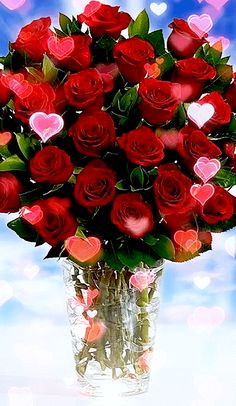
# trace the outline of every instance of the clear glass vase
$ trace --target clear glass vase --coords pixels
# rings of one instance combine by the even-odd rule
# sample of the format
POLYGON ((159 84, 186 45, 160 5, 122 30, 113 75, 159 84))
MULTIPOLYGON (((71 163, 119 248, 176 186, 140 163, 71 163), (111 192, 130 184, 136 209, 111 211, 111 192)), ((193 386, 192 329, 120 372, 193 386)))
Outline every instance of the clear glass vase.
POLYGON ((82 267, 69 260, 65 260, 63 266, 66 289, 68 316, 71 328, 73 350, 81 393, 92 396, 105 396, 108 390, 119 395, 131 395, 146 392, 148 388, 150 373, 150 363, 155 340, 157 319, 160 300, 160 284, 163 268, 163 260, 158 261, 153 268, 143 266, 131 271, 127 269, 122 274, 115 271, 102 262, 90 267, 82 267))

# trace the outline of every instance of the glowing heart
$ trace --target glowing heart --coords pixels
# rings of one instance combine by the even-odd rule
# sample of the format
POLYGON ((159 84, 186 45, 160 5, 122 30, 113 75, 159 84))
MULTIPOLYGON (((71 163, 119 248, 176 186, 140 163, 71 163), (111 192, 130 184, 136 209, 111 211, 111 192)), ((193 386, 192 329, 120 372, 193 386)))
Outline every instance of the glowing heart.
POLYGON ((88 342, 95 342, 99 340, 104 336, 106 331, 106 327, 103 322, 99 321, 92 321, 91 325, 86 330, 85 336, 85 340, 88 342))
POLYGON ((30 264, 25 267, 24 266, 23 272, 24 276, 29 279, 32 280, 36 277, 40 270, 40 267, 38 265, 34 264, 30 264))
POLYGON ((9 300, 13 297, 13 290, 10 284, 7 282, 3 280, 0 280, 0 306, 7 302, 9 300))
POLYGON ((43 213, 40 207, 41 206, 35 205, 31 207, 30 208, 26 206, 25 206, 20 209, 20 214, 24 220, 25 220, 31 224, 34 225, 38 223, 43 217, 43 213))
POLYGON ((200 275, 196 275, 193 279, 194 283, 199 289, 203 290, 207 288, 210 285, 211 281, 211 280, 209 276, 200 275))
POLYGON ((155 278, 155 274, 151 272, 148 272, 138 271, 130 277, 130 284, 141 292, 145 289, 152 283, 154 282, 155 278))
POLYGON ((35 112, 30 118, 29 122, 30 126, 35 133, 37 133, 42 140, 43 142, 47 142, 50 138, 57 134, 63 129, 64 125, 64 121, 62 117, 58 115, 53 113, 48 115, 42 112, 35 112))
POLYGON ((101 250, 101 242, 98 238, 94 237, 89 237, 85 239, 80 237, 74 236, 69 238, 68 238, 65 243, 65 247, 66 249, 72 257, 83 263, 92 260, 98 256, 100 254, 101 250))
POLYGON ((146 63, 144 66, 144 67, 146 71, 150 77, 157 78, 160 74, 161 72, 159 67, 157 63, 152 64, 146 63))
POLYGON ((95 317, 96 317, 97 313, 97 311, 95 310, 88 310, 87 313, 88 317, 92 318, 91 319, 95 317))
POLYGON ((213 185, 207 183, 203 185, 192 185, 190 191, 191 194, 203 207, 207 201, 214 195, 215 190, 213 185))
POLYGON ((153 2, 153 3, 150 4, 150 10, 155 14, 158 16, 161 16, 167 9, 167 4, 164 2, 163 2, 159 4, 153 2))
POLYGON ((227 38, 223 36, 218 37, 218 38, 211 36, 210 35, 207 39, 209 42, 211 47, 212 47, 217 50, 221 52, 222 51, 227 49, 230 45, 230 40, 227 38))
POLYGON ((0 134, 0 146, 4 146, 8 144, 11 140, 12 138, 12 134, 9 132, 3 132, 1 133, 0 134))
POLYGON ((196 33, 199 37, 199 38, 203 38, 211 29, 213 26, 213 22, 210 16, 207 14, 198 15, 194 14, 194 15, 189 16, 188 20, 188 24, 192 31, 196 33))
POLYGON ((188 323, 189 327, 197 331, 198 332, 210 331, 215 328, 219 326, 225 321, 225 317, 226 317, 224 309, 220 307, 214 306, 216 307, 198 307, 189 315, 188 319, 188 323))
POLYGON ((150 370, 150 365, 152 356, 152 352, 148 350, 146 350, 138 359, 138 366, 144 371, 148 373, 150 370))
POLYGON ((221 164, 219 160, 215 159, 209 159, 205 157, 200 157, 202 158, 199 158, 194 166, 194 170, 197 176, 201 178, 204 183, 207 183, 208 180, 215 176, 218 171, 220 170, 221 166, 221 164))
POLYGON ((165 61, 164 58, 160 57, 158 57, 157 59, 156 57, 156 62, 158 65, 162 65, 164 62, 165 61))
POLYGON ((234 236, 230 236, 232 237, 227 238, 224 245, 225 247, 226 252, 231 256, 231 257, 236 258, 236 237, 234 236))
POLYGON ((71 308, 74 309, 78 307, 78 311, 80 311, 79 307, 81 308, 82 305, 83 310, 82 312, 89 309, 89 308, 93 303, 94 299, 99 296, 100 293, 98 289, 93 289, 92 291, 89 287, 88 289, 83 289, 81 290, 82 294, 82 296, 77 296, 68 300, 68 302, 71 308))
POLYGON ((187 111, 187 114, 190 119, 197 125, 199 129, 203 127, 205 123, 211 119, 215 112, 214 108, 210 103, 206 103, 201 105, 195 102, 191 103, 187 111))
POLYGON ((33 89, 30 83, 29 83, 24 79, 24 75, 22 74, 13 74, 9 73, 11 74, 3 75, 1 78, 2 83, 11 90, 19 97, 23 99, 27 97, 32 93, 33 89))
POLYGON ((174 234, 174 238, 175 242, 187 251, 191 252, 193 254, 201 248, 201 241, 198 240, 198 234, 196 230, 191 229, 186 231, 180 230, 178 231, 174 234))
POLYGON ((55 36, 51 36, 48 40, 48 47, 50 52, 53 56, 59 60, 61 60, 69 56, 73 51, 75 46, 73 38, 71 36, 60 38, 59 38, 55 36))
POLYGON ((205 0, 206 2, 207 3, 215 8, 215 9, 220 10, 221 10, 221 8, 230 0, 205 0))
POLYGON ((10 10, 12 11, 17 9, 24 5, 26 1, 27 0, 0 0, 1 3, 10 10))
POLYGON ((99 10, 101 6, 101 3, 97 1, 90 1, 90 3, 86 5, 86 6, 83 13, 86 17, 90 17, 91 16, 99 10))

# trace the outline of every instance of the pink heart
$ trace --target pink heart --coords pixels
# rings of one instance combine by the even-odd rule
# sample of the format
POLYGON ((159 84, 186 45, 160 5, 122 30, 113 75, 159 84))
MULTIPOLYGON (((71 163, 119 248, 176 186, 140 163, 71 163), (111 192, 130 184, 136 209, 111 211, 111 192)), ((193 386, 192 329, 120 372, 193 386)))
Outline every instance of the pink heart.
POLYGON ((1 80, 3 84, 11 90, 19 97, 22 99, 27 97, 31 94, 33 89, 30 83, 27 82, 24 78, 23 74, 10 74, 12 73, 5 75, 2 76, 1 80))
POLYGON ((130 277, 130 284, 136 288, 141 292, 151 284, 155 279, 155 274, 150 272, 148 272, 138 271, 130 277))
POLYGON ((210 31, 213 26, 213 22, 211 18, 208 14, 203 14, 199 16, 200 15, 193 14, 195 15, 191 15, 188 19, 188 24, 192 31, 196 33, 200 38, 202 38, 210 31))
POLYGON ((15 10, 19 8, 25 4, 26 0, 0 0, 1 3, 10 10, 15 10))
POLYGON ((4 146, 8 144, 11 140, 12 138, 12 134, 9 132, 1 132, 0 135, 0 146, 4 146))
POLYGON ((174 235, 174 238, 175 242, 187 251, 189 251, 193 254, 201 248, 201 241, 198 240, 198 234, 196 230, 191 229, 186 231, 182 230, 177 231, 174 235))
POLYGON ((35 112, 30 118, 29 122, 30 126, 34 132, 38 134, 44 143, 45 142, 55 135, 57 134, 63 129, 64 125, 64 121, 62 117, 57 114, 52 113, 52 114, 47 115, 46 113, 40 112, 35 112))
POLYGON ((34 225, 38 223, 43 217, 43 213, 39 205, 35 205, 31 207, 30 208, 26 206, 25 206, 20 209, 20 214, 24 220, 25 220, 31 224, 34 225))
POLYGON ((212 5, 215 9, 219 10, 230 0, 205 0, 208 4, 212 5))
POLYGON ((101 6, 101 3, 97 1, 90 1, 90 3, 86 5, 86 6, 83 13, 86 17, 90 17, 91 16, 99 10, 101 6))
POLYGON ((207 39, 209 42, 211 47, 215 48, 216 49, 222 48, 222 50, 226 50, 229 46, 230 44, 230 40, 227 38, 223 36, 218 37, 218 38, 211 36, 210 35, 207 39))
POLYGON ((55 36, 51 36, 48 40, 48 47, 50 52, 53 56, 59 60, 61 60, 67 57, 71 54, 74 49, 75 46, 73 38, 69 36, 67 37, 62 38, 58 38, 55 36))
POLYGON ((219 160, 215 159, 209 159, 205 157, 200 157, 202 158, 199 158, 194 166, 194 170, 197 176, 201 178, 204 183, 205 183, 210 179, 216 175, 216 174, 220 169, 221 168, 221 164, 219 160))
POLYGON ((68 238, 65 243, 65 247, 66 249, 72 257, 83 263, 92 260, 98 256, 101 252, 101 242, 98 238, 94 237, 83 238, 75 236, 68 238))
POLYGON ((215 112, 214 108, 210 103, 206 103, 201 105, 195 102, 192 102, 188 108, 187 113, 188 117, 197 125, 199 129, 203 127, 206 122, 210 120, 213 116, 215 112))
POLYGON ((211 184, 207 184, 207 183, 203 185, 192 185, 191 189, 190 190, 191 195, 203 206, 214 194, 215 190, 213 185, 211 184))

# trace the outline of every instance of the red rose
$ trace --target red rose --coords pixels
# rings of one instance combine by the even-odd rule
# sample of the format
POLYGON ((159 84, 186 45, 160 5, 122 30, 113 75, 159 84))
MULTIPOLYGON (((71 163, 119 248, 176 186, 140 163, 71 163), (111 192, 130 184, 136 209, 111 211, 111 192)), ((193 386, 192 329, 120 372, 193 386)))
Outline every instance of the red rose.
POLYGON ((115 195, 116 175, 114 171, 107 167, 103 161, 99 160, 94 160, 87 165, 77 177, 76 183, 74 191, 74 195, 77 202, 82 206, 88 209, 94 209, 97 207, 106 205, 112 201, 115 195))
MULTIPOLYGON (((201 129, 203 131, 206 133, 211 133, 219 129, 225 124, 229 123, 231 120, 231 109, 228 103, 225 102, 222 96, 218 91, 214 91, 214 92, 208 94, 197 101, 197 104, 201 105, 206 104, 211 104, 214 108, 214 113, 212 117, 207 121, 201 129)), ((189 119, 189 124, 192 126, 197 127, 197 125, 189 119)))
POLYGON ((185 58, 189 58, 193 56, 197 50, 199 48, 205 43, 207 42, 205 38, 199 38, 197 34, 193 32, 186 21, 182 19, 175 18, 171 24, 168 26, 173 29, 173 30, 168 39, 167 44, 168 49, 174 57, 182 59, 185 58))
POLYGON ((142 126, 133 130, 128 133, 121 136, 118 141, 119 147, 124 150, 126 156, 129 161, 135 164, 144 166, 145 167, 158 165, 164 157, 164 146, 162 142, 154 132, 149 128, 145 126, 142 126))
POLYGON ((64 87, 63 85, 62 85, 57 88, 54 89, 55 93, 55 99, 54 104, 56 113, 60 115, 62 115, 63 114, 65 110, 68 105, 65 94, 64 87))
POLYGON ((185 164, 192 169, 197 160, 201 157, 206 157, 210 159, 219 157, 222 153, 219 147, 209 140, 205 134, 201 130, 188 126, 186 126, 179 131, 178 136, 177 150, 181 157, 182 157, 185 164))
POLYGON ((103 104, 104 100, 104 94, 103 81, 98 71, 93 68, 91 68, 69 76, 64 86, 64 88, 66 97, 70 105, 80 110, 86 110, 90 112, 100 110, 103 104))
POLYGON ((197 99, 201 96, 206 81, 212 79, 216 76, 216 72, 214 68, 201 58, 190 58, 176 62, 173 77, 173 81, 181 84, 181 100, 185 102, 191 102, 197 99))
POLYGON ((5 86, 2 80, 2 75, 3 71, 0 70, 0 107, 2 107, 6 105, 9 101, 11 97, 11 92, 8 87, 5 86))
POLYGON ((14 100, 15 104, 15 117, 25 123, 28 123, 31 115, 36 112, 53 113, 55 112, 54 102, 55 100, 55 93, 53 87, 48 83, 41 83, 39 84, 31 84, 32 90, 31 94, 23 99, 17 96, 16 96, 14 100))
POLYGON ((23 187, 21 183, 12 173, 8 172, 1 172, 0 175, 0 213, 15 212, 20 208, 20 199, 19 194, 23 191, 23 187))
POLYGON ((114 88, 115 80, 119 73, 119 71, 118 67, 116 63, 111 63, 109 64, 100 64, 96 65, 96 69, 100 74, 103 80, 104 92, 108 92, 112 90, 114 88))
POLYGON ((227 165, 229 165, 235 173, 236 171, 236 144, 233 142, 226 142, 223 147, 224 152, 227 156, 229 160, 229 162, 227 162, 227 165))
POLYGON ((37 20, 32 21, 32 22, 21 29, 16 42, 11 43, 11 47, 17 51, 23 53, 25 52, 33 61, 38 62, 42 60, 44 53, 48 50, 47 43, 48 39, 52 34, 50 30, 51 21, 50 16, 46 18, 41 18, 37 20))
POLYGON ((142 238, 146 234, 152 230, 154 226, 154 220, 152 212, 152 209, 149 204, 144 201, 142 195, 139 193, 127 193, 125 194, 121 194, 116 197, 113 203, 113 207, 111 213, 111 220, 121 232, 130 236, 134 238, 142 238))
POLYGON ((231 107, 232 111, 236 113, 236 80, 234 80, 234 82, 228 86, 224 95, 224 99, 228 102, 231 107))
POLYGON ((90 45, 92 41, 91 37, 88 35, 71 35, 73 36, 59 38, 55 36, 51 37, 48 42, 49 52, 50 56, 57 60, 58 65, 69 70, 76 71, 76 72, 82 70, 89 68, 91 64, 91 54, 90 45), (70 54, 62 58, 58 58, 58 54, 56 51, 55 44, 60 50, 60 43, 64 44, 62 43, 68 38, 73 40, 74 44, 74 48, 70 54))
POLYGON ((148 42, 144 40, 137 37, 133 37, 135 38, 126 39, 119 42, 114 46, 113 51, 114 58, 123 77, 131 84, 136 84, 143 80, 147 73, 145 69, 145 64, 151 61, 155 56, 155 52, 153 46, 148 42))
POLYGON ((78 21, 81 23, 85 23, 90 29, 93 36, 100 37, 107 34, 114 38, 114 39, 118 39, 122 30, 127 28, 131 20, 131 16, 127 13, 118 11, 120 7, 117 6, 113 7, 109 5, 102 4, 95 1, 91 1, 85 8, 84 12, 78 16, 78 21), (96 5, 97 2, 97 10, 93 12, 89 12, 89 8, 93 7, 93 9, 96 5))
POLYGON ((206 202, 204 206, 199 205, 199 209, 201 217, 209 224, 216 224, 221 221, 225 221, 230 219, 233 215, 235 211, 234 208, 234 203, 236 199, 228 192, 223 188, 219 186, 214 186, 215 191, 213 196, 206 202))
POLYGON ((161 215, 169 215, 174 214, 177 216, 181 214, 181 212, 191 211, 195 207, 196 203, 192 197, 190 193, 190 189, 192 185, 191 180, 182 173, 175 164, 163 164, 158 169, 158 175, 154 182, 154 195, 157 206, 161 215))
POLYGON ((51 197, 44 200, 37 201, 34 205, 39 205, 43 213, 43 217, 35 226, 37 231, 47 243, 54 247, 68 238, 74 235, 76 231, 78 225, 76 219, 70 212, 71 200, 68 198, 51 197))
POLYGON ((52 185, 63 183, 69 179, 73 172, 73 164, 71 163, 70 156, 63 150, 55 146, 45 146, 42 150, 38 151, 35 155, 30 161, 30 170, 32 179, 38 182, 47 182, 52 185))
POLYGON ((78 151, 82 154, 89 156, 99 157, 101 155, 101 151, 110 147, 114 147, 116 136, 115 126, 112 117, 107 113, 102 111, 98 111, 91 115, 84 113, 80 115, 76 123, 71 127, 69 131, 69 135, 73 137, 74 143, 78 151))
POLYGON ((139 93, 141 100, 139 107, 140 111, 146 121, 147 120, 150 124, 157 125, 162 125, 171 120, 172 119, 179 104, 181 95, 181 89, 180 85, 170 82, 157 80, 153 78, 146 78, 141 83, 139 89, 139 93))

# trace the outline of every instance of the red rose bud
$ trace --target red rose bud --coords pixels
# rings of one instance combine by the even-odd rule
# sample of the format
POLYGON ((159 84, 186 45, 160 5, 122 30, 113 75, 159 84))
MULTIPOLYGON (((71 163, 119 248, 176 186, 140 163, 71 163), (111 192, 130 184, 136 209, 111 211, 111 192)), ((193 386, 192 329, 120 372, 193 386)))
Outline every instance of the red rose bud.
POLYGON ((102 78, 98 71, 94 67, 75 74, 69 75, 65 84, 64 83, 64 87, 66 98, 69 104, 74 107, 80 110, 85 110, 91 112, 101 109, 104 101, 104 87, 102 78))
POLYGON ((78 20, 80 23, 84 23, 89 27, 92 34, 96 37, 101 37, 106 34, 110 35, 112 38, 117 39, 120 35, 121 31, 127 28, 131 20, 131 16, 127 13, 118 11, 120 7, 116 6, 114 7, 97 2, 91 1, 86 7, 83 13, 78 16, 78 20))
POLYGON ((75 217, 70 213, 71 202, 69 198, 51 197, 47 199, 34 202, 34 207, 35 205, 39 206, 42 211, 43 215, 40 221, 35 224, 35 228, 45 241, 53 247, 57 245, 75 234, 78 224, 75 217))
POLYGON ((79 174, 77 177, 76 183, 74 191, 74 196, 77 203, 84 207, 88 209, 94 209, 100 206, 104 206, 110 203, 114 198, 116 190, 115 188, 116 182, 116 173, 108 167, 103 161, 99 160, 94 160, 87 165, 79 174))
POLYGON ((139 89, 139 93, 141 100, 139 105, 139 109, 144 119, 151 124, 156 125, 162 125, 169 121, 173 118, 176 111, 179 105, 181 96, 181 86, 178 84, 170 82, 157 80, 152 78, 146 78, 141 83, 139 89))
POLYGON ((73 172, 73 164, 71 163, 70 156, 63 150, 55 146, 45 146, 42 150, 38 151, 35 155, 30 161, 30 170, 32 179, 38 182, 46 182, 52 185, 63 183, 69 179, 73 172))
POLYGON ((228 192, 223 188, 219 186, 214 186, 215 191, 212 197, 203 205, 205 206, 199 205, 199 213, 202 218, 209 224, 216 224, 219 222, 229 220, 233 216, 234 212, 234 197, 228 192))
POLYGON ((198 129, 188 126, 186 126, 179 131, 178 135, 177 146, 177 150, 180 156, 183 158, 184 164, 192 169, 197 160, 201 157, 207 157, 208 159, 217 158, 222 154, 221 149, 214 143, 208 139, 204 132, 198 129))
POLYGON ((19 194, 23 192, 23 186, 21 183, 12 173, 8 172, 1 172, 0 175, 0 213, 15 212, 20 208, 20 198, 19 194))
POLYGON ((0 107, 2 107, 6 105, 9 101, 11 97, 11 93, 10 89, 6 85, 2 79, 4 79, 3 75, 3 71, 0 70, 0 107))
POLYGON ((11 47, 18 52, 22 53, 26 53, 32 60, 36 62, 40 62, 43 58, 44 53, 47 52, 48 48, 47 43, 48 39, 52 34, 50 30, 51 21, 50 16, 46 18, 41 18, 37 20, 32 21, 32 22, 21 29, 16 41, 17 42, 11 43, 11 47))
POLYGON ((182 19, 175 18, 171 24, 168 26, 173 29, 173 30, 168 39, 167 43, 167 47, 174 57, 181 59, 193 57, 198 48, 200 48, 203 44, 207 42, 205 38, 201 38, 193 31, 191 29, 186 21, 182 19))
POLYGON ((154 166, 160 163, 160 162, 164 157, 164 146, 162 142, 154 132, 149 128, 145 126, 140 127, 127 133, 121 136, 118 141, 119 147, 124 150, 127 158, 132 163, 146 167, 150 166, 154 166))
POLYGON ((145 68, 145 64, 151 61, 155 56, 155 52, 153 46, 148 42, 144 40, 137 37, 133 37, 135 38, 126 39, 118 42, 114 47, 113 52, 114 58, 123 77, 131 84, 136 84, 143 80, 147 73, 145 68))
POLYGON ((113 148, 115 144, 116 136, 115 126, 112 118, 107 112, 99 111, 95 112, 91 115, 84 113, 80 115, 77 121, 69 130, 69 135, 72 136, 76 149, 82 154, 89 156, 99 157, 102 151, 111 147, 113 148))
POLYGON ((127 193, 116 196, 111 213, 111 221, 121 232, 126 234, 134 238, 141 238, 153 229, 154 225, 154 221, 151 206, 143 200, 142 194, 137 193, 127 193))
POLYGON ((224 95, 224 99, 228 102, 231 107, 232 111, 236 113, 236 83, 235 81, 230 85, 228 86, 224 95))
POLYGON ((173 81, 179 83, 181 86, 181 100, 184 102, 190 102, 194 101, 200 97, 202 93, 205 84, 209 79, 214 79, 216 72, 214 68, 201 58, 190 58, 176 62, 173 77, 173 81))
POLYGON ((233 142, 226 142, 224 145, 223 149, 225 154, 228 156, 229 160, 230 161, 226 163, 231 167, 234 172, 236 172, 236 144, 233 142))
POLYGON ((48 83, 42 83, 38 84, 31 84, 32 90, 31 94, 23 99, 17 96, 16 96, 14 101, 15 103, 15 117, 23 122, 28 124, 29 120, 33 113, 38 112, 43 112, 48 114, 55 112, 54 102, 56 96, 53 87, 48 83))

